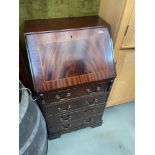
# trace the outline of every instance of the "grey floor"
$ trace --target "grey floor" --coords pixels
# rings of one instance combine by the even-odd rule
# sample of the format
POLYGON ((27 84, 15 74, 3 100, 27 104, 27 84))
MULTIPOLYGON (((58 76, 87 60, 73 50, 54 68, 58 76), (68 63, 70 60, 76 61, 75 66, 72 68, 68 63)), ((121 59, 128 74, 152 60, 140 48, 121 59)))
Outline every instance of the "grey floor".
POLYGON ((135 113, 135 104, 133 103, 126 103, 128 104, 118 105, 113 107, 107 108, 106 109, 103 115, 103 122, 102 126, 94 128, 87 128, 76 131, 62 135, 61 138, 60 138, 53 140, 48 141, 48 154, 46 155, 134 155, 134 133, 135 123, 134 119, 135 113))

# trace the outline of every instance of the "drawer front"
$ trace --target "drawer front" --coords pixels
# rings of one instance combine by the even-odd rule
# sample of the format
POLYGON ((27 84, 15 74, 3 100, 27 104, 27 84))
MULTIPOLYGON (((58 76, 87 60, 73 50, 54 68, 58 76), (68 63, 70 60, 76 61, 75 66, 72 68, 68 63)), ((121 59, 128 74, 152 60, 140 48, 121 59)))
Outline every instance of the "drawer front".
POLYGON ((46 106, 44 106, 44 110, 47 117, 59 114, 61 114, 69 112, 76 110, 85 108, 94 106, 100 104, 105 104, 107 98, 107 94, 101 94, 99 95, 92 95, 90 98, 90 96, 85 98, 81 98, 77 99, 78 100, 64 102, 60 104, 53 104, 46 106))
POLYGON ((55 102, 63 101, 74 98, 82 96, 95 94, 101 92, 107 92, 108 86, 108 82, 103 82, 105 83, 91 84, 87 85, 77 86, 73 88, 59 91, 55 92, 52 92, 45 95, 46 96, 47 104, 50 103, 48 104, 55 102))
POLYGON ((74 129, 83 127, 90 126, 95 123, 98 122, 102 121, 102 115, 97 115, 95 116, 87 117, 80 120, 78 120, 70 122, 66 122, 62 124, 55 126, 48 126, 48 130, 49 134, 51 134, 59 132, 61 133, 73 130, 74 129))
POLYGON ((101 105, 103 106, 91 107, 81 111, 72 112, 67 114, 59 115, 61 116, 56 116, 52 117, 52 116, 47 118, 47 121, 50 126, 53 126, 62 124, 76 120, 81 119, 83 118, 93 116, 91 115, 103 114, 104 109, 105 105, 101 105))

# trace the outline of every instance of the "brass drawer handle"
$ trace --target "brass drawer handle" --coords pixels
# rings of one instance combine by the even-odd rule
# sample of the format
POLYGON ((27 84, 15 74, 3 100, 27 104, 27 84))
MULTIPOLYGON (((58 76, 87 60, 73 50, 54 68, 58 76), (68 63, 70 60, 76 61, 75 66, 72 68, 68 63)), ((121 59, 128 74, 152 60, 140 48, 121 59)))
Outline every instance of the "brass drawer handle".
POLYGON ((90 89, 86 89, 89 94, 91 91, 90 89))
POLYGON ((96 97, 94 101, 97 102, 98 102, 98 99, 96 97))
POLYGON ((85 90, 89 93, 92 94, 96 93, 101 90, 101 87, 97 86, 96 89, 97 90, 92 90, 88 88, 85 90))
POLYGON ((55 97, 56 99, 60 99, 60 95, 56 95, 55 97))
POLYGON ((95 109, 87 109, 86 111, 85 109, 85 113, 95 113, 95 109))
POLYGON ((96 94, 98 92, 95 90, 86 89, 86 91, 90 94, 96 94))
POLYGON ((70 97, 71 95, 71 93, 69 91, 67 94, 67 97, 70 97))
POLYGON ((98 85, 97 90, 98 91, 102 90, 101 89, 98 85))
POLYGON ((63 109, 59 107, 58 109, 60 112, 64 112, 71 109, 71 105, 68 105, 67 109, 63 109))
POLYGON ((69 114, 67 118, 60 117, 60 121, 64 122, 62 121, 68 121, 72 118, 71 117, 69 114))
POLYGON ((69 124, 61 126, 61 129, 64 130, 68 130, 71 126, 70 122, 69 124))
POLYGON ((88 121, 86 120, 84 120, 84 124, 91 123, 92 119, 90 117, 88 121))
POLYGON ((95 104, 96 103, 92 102, 85 101, 88 106, 94 106, 95 104))
POLYGON ((94 106, 96 102, 97 104, 98 100, 96 97, 93 101, 94 102, 85 101, 88 106, 90 106, 88 105, 94 106))
POLYGON ((69 91, 66 96, 67 98, 63 98, 61 99, 60 95, 56 95, 55 98, 58 100, 62 100, 62 101, 67 99, 69 96, 70 98, 71 94, 69 91))

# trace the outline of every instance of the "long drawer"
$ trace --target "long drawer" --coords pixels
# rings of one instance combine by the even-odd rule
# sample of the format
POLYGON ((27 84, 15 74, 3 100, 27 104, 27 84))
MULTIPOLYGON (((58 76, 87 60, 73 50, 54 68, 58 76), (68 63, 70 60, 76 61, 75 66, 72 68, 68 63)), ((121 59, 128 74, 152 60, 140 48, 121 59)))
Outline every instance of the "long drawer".
POLYGON ((56 104, 47 105, 46 104, 43 108, 46 115, 46 117, 47 117, 60 114, 64 114, 64 113, 73 111, 81 109, 90 107, 100 104, 105 104, 108 94, 107 93, 103 94, 104 93, 98 93, 100 94, 91 95, 90 97, 90 95, 86 97, 82 98, 79 98, 75 100, 72 100, 64 102, 60 102, 56 104))
POLYGON ((55 126, 48 126, 48 131, 50 136, 50 134, 62 133, 71 131, 77 129, 75 128, 79 128, 89 126, 93 126, 93 124, 96 124, 98 122, 102 122, 102 114, 98 114, 100 115, 89 116, 82 119, 76 120, 77 121, 68 122, 55 126))
POLYGON ((103 114, 104 109, 105 105, 106 104, 102 105, 101 105, 93 107, 87 108, 88 109, 78 111, 65 114, 57 116, 52 117, 54 116, 52 116, 47 118, 48 125, 52 127, 56 125, 60 125, 76 120, 81 119, 86 117, 90 117, 94 115, 101 114, 103 114))
POLYGON ((87 95, 90 95, 102 92, 103 93, 107 93, 109 84, 108 82, 102 82, 98 83, 93 83, 85 85, 76 86, 69 89, 59 90, 61 91, 48 92, 43 94, 39 94, 44 96, 45 102, 43 103, 47 104, 51 104, 55 102, 57 103, 63 101, 79 97, 87 95))

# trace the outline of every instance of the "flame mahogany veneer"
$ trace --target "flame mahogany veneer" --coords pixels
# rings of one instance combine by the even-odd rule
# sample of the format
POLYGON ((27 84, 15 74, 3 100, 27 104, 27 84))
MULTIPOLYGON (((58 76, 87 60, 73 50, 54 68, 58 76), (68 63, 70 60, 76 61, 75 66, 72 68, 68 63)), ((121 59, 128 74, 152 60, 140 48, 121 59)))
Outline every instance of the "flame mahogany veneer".
POLYGON ((97 16, 91 16, 87 17, 83 17, 61 18, 55 19, 33 20, 25 22, 25 38, 33 82, 34 89, 38 95, 38 99, 40 107, 42 110, 46 120, 49 134, 49 138, 53 138, 59 136, 63 133, 87 126, 91 126, 93 127, 102 124, 101 118, 111 86, 116 75, 113 53, 112 41, 110 33, 110 26, 104 21, 97 16))

